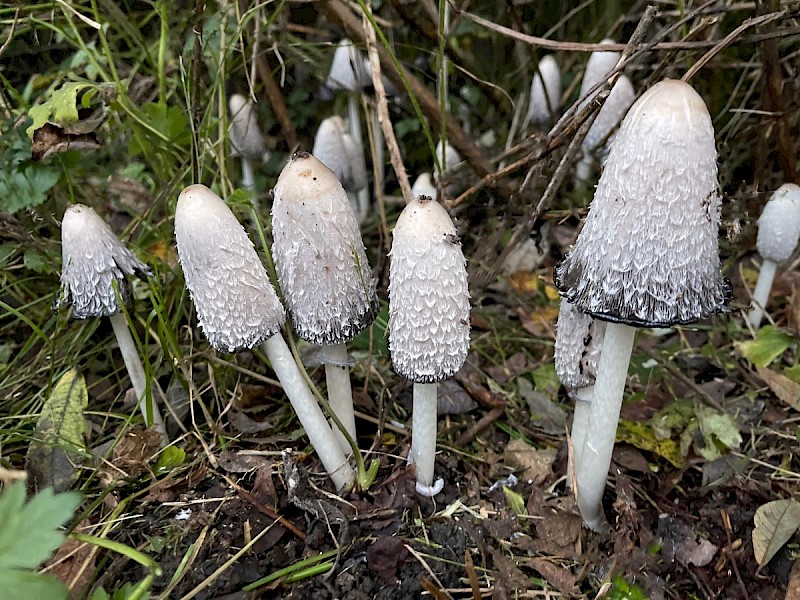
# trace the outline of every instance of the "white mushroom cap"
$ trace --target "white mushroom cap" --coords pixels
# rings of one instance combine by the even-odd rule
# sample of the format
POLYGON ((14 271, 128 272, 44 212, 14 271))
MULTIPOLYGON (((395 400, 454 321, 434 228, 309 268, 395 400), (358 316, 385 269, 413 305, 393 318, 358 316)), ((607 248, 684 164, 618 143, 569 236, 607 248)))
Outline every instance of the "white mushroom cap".
POLYGON ((772 196, 766 204, 758 221, 757 248, 762 257, 777 263, 787 260, 795 250, 800 236, 800 186, 789 183, 781 186, 772 196))
POLYGON ((390 299, 389 344, 394 369, 397 373, 416 383, 434 383, 449 377, 460 369, 468 354, 470 333, 470 311, 466 264, 455 227, 445 209, 430 197, 418 197, 404 208, 394 228, 391 254, 389 295, 390 299))
POLYGON ((687 83, 665 79, 647 91, 630 109, 612 145, 584 226, 573 249, 555 270, 555 282, 561 294, 581 310, 601 319, 646 327, 693 322, 723 310, 730 294, 730 285, 721 274, 718 247, 718 231, 720 216, 714 131, 708 111, 701 97, 687 83))
POLYGON ((583 141, 582 146, 584 150, 593 150, 605 142, 611 132, 622 120, 635 99, 635 91, 629 79, 621 74, 592 124, 583 141))
POLYGON ((529 108, 526 121, 535 124, 540 124, 550 122, 556 113, 560 104, 561 88, 561 76, 557 62, 552 55, 545 55, 538 64, 538 71, 534 76, 531 87, 529 108))
POLYGON ((240 156, 252 160, 268 160, 269 155, 264 142, 263 135, 259 127, 255 107, 253 103, 240 94, 233 94, 229 99, 229 109, 231 117, 231 121, 228 133, 233 155, 240 156))
MULTIPOLYGON (((455 148, 451 146, 448 141, 445 148, 445 160, 446 164, 442 166, 447 170, 449 170, 462 161, 461 157, 455 148)), ((438 171, 436 167, 437 160, 441 161, 442 151, 442 142, 440 139, 435 150, 437 159, 434 162, 434 180, 438 179, 438 171)))
POLYGON ((323 120, 316 134, 312 154, 333 172, 347 192, 357 192, 367 186, 367 177, 363 162, 360 158, 360 149, 357 143, 347 131, 344 120, 338 116, 332 116, 323 120))
POLYGON ((283 169, 274 188, 272 212, 274 241, 272 250, 279 282, 296 331, 300 337, 316 344, 337 344, 346 342, 358 335, 374 318, 378 307, 374 281, 360 233, 358 222, 346 193, 332 171, 316 158, 305 152, 297 152, 283 169))
POLYGON ((124 275, 152 276, 148 267, 134 256, 117 237, 99 215, 91 208, 81 204, 74 204, 67 209, 62 220, 62 270, 61 274, 62 294, 61 301, 72 305, 74 317, 80 319, 98 316, 109 316, 117 313, 121 310, 112 282, 117 281, 118 292, 124 302, 127 298, 127 288, 124 284, 124 275))
MULTIPOLYGON (((610 72, 613 70, 620 58, 620 53, 615 51, 596 51, 591 54, 586 67, 582 81, 579 97, 583 97, 596 85, 602 81, 606 81, 610 72)), ((604 39, 599 44, 613 44, 615 40, 609 39, 604 39)), ((591 100, 591 98, 581 104, 579 110, 591 100)))
POLYGON ((203 332, 216 349, 229 352, 252 347, 276 334, 284 323, 285 313, 252 242, 241 225, 223 200, 204 185, 196 184, 185 188, 179 195, 175 217, 175 232, 178 252, 186 283, 194 303, 203 332))
POLYGON ((368 70, 364 69, 364 58, 350 39, 341 39, 335 51, 326 85, 333 90, 345 90, 349 92, 359 92, 371 84, 371 78, 368 70))
POLYGON ((413 197, 426 196, 433 198, 437 197, 437 190, 432 178, 432 174, 429 172, 422 172, 417 178, 412 186, 411 191, 413 197))
POLYGON ((562 298, 557 324, 554 362, 557 375, 564 386, 571 390, 590 386, 594 384, 606 323, 581 312, 572 304, 562 298))

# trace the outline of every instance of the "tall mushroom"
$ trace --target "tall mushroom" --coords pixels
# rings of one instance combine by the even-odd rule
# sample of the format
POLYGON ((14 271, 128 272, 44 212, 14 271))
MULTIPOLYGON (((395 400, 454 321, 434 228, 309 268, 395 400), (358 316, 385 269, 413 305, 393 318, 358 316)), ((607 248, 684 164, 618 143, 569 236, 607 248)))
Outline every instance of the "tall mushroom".
POLYGON ((529 108, 526 119, 525 125, 531 124, 538 126, 549 124, 556 114, 560 103, 561 89, 561 74, 555 58, 551 55, 546 55, 539 61, 537 72, 534 76, 531 87, 529 108))
POLYGON ((118 300, 127 301, 128 290, 125 284, 125 275, 147 277, 153 275, 148 267, 130 252, 93 209, 81 204, 76 204, 67 208, 62 221, 62 269, 61 276, 62 292, 60 300, 72 306, 73 316, 78 319, 108 316, 146 424, 153 427, 166 437, 166 431, 162 417, 154 401, 149 402, 146 393, 147 379, 135 344, 118 300))
POLYGON ((572 436, 575 473, 579 469, 590 416, 590 408, 593 395, 597 364, 600 354, 606 323, 581 312, 572 304, 562 298, 557 324, 554 361, 557 376, 575 402, 571 438, 572 436))
POLYGON ((397 373, 413 382, 412 443, 410 458, 416 465, 417 492, 432 497, 442 489, 443 480, 434 481, 437 414, 437 392, 438 382, 451 376, 461 368, 468 354, 470 331, 470 309, 466 265, 455 226, 444 208, 429 197, 422 196, 415 199, 404 208, 394 228, 391 252, 389 295, 389 345, 393 366, 397 373))
POLYGON ((709 113, 701 97, 685 82, 665 79, 648 90, 628 112, 613 144, 583 228, 572 250, 555 270, 555 283, 562 296, 582 311, 607 322, 591 406, 589 424, 577 476, 579 508, 586 524, 597 531, 604 527, 602 497, 610 461, 636 327, 663 327, 694 322, 724 310, 731 291, 729 282, 721 275, 718 249, 719 201, 714 133, 709 113))
MULTIPOLYGON (((296 331, 301 338, 321 346, 321 355, 325 368, 330 407, 342 423, 352 439, 356 440, 356 432, 346 344, 374 320, 378 303, 374 281, 355 214, 345 191, 333 172, 315 157, 305 152, 296 152, 282 171, 273 192, 272 220, 274 241, 272 251, 279 283, 296 331)), ((339 443, 345 451, 350 451, 350 445, 337 429, 339 443)))
POLYGON ((786 261, 794 251, 800 237, 800 186, 789 183, 779 187, 766 204, 758 221, 757 247, 762 259, 761 269, 753 296, 752 309, 748 317, 752 326, 758 328, 763 318, 778 263, 786 261))
POLYGON ((344 120, 338 116, 332 116, 323 120, 318 129, 315 139, 312 154, 333 172, 347 193, 355 197, 359 191, 367 187, 367 175, 360 155, 361 151, 359 145, 346 130, 344 120))
POLYGON ((266 161, 269 157, 269 153, 266 148, 263 136, 257 121, 257 114, 253 103, 240 94, 233 94, 229 100, 229 107, 231 118, 231 122, 228 133, 233 156, 239 156, 241 160, 242 172, 242 187, 251 191, 255 189, 255 182, 252 164, 253 161, 266 161))
POLYGON ((299 420, 337 489, 341 490, 353 484, 355 475, 314 397, 308 387, 280 331, 285 319, 285 312, 252 243, 241 225, 222 199, 204 185, 191 185, 179 194, 175 218, 175 232, 178 251, 186 282, 196 309, 199 323, 212 346, 221 351, 231 352, 261 344, 299 420))

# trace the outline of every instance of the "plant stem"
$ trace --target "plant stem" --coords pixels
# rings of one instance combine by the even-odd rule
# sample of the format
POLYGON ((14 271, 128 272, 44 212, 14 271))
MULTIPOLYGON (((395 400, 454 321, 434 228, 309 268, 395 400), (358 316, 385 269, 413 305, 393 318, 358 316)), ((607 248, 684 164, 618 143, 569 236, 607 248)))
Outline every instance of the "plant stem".
POLYGON ((777 266, 775 262, 768 259, 763 259, 762 265, 752 299, 752 309, 748 317, 751 324, 754 328, 760 327, 768 301, 777 266))
POLYGON ((434 470, 436 446, 437 424, 437 397, 438 383, 414 383, 413 390, 412 429, 412 441, 410 459, 416 466, 417 492, 422 495, 433 496, 441 490, 439 479, 434 485, 434 470))
POLYGON ((286 394, 311 443, 338 490, 342 490, 351 487, 355 480, 355 474, 341 449, 337 440, 323 413, 305 382, 293 357, 281 333, 277 333, 262 343, 261 347, 269 359, 273 369, 284 388, 286 394))
MULTIPOLYGON (((366 172, 363 137, 360 119, 358 92, 348 92, 348 127, 351 135, 358 145, 360 150, 359 159, 362 164, 362 172, 366 172)), ((358 213, 359 221, 363 220, 367 214, 369 206, 369 191, 368 186, 366 186, 358 191, 358 213)))
MULTIPOLYGON (((347 362, 348 358, 346 344, 323 345, 321 349, 322 354, 325 358, 325 370, 329 405, 331 410, 339 419, 352 439, 356 440, 356 430, 351 385, 347 362)), ((351 451, 350 444, 338 428, 332 425, 332 429, 343 451, 347 454, 351 451)))
POLYGON ((630 358, 636 329, 624 324, 608 322, 606 329, 600 359, 598 364, 593 399, 590 406, 589 420, 577 473, 577 498, 580 511, 586 525, 594 531, 602 531, 606 525, 602 504, 602 500, 611 460, 630 358))

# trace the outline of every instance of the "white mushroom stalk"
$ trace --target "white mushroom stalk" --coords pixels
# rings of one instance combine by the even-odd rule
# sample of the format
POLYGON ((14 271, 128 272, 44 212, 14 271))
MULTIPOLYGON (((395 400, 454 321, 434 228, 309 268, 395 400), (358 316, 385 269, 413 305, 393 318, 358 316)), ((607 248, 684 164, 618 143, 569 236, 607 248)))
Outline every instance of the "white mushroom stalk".
POLYGON ((333 172, 349 196, 353 197, 355 206, 358 206, 357 194, 361 190, 366 188, 368 182, 359 144, 347 131, 344 120, 338 116, 325 118, 320 125, 315 138, 312 154, 333 172))
POLYGON ((575 401, 575 406, 571 436, 573 445, 574 468, 576 473, 580 467, 581 459, 589 423, 591 402, 593 397, 596 372, 606 326, 605 322, 594 319, 590 316, 581 312, 566 300, 562 299, 557 324, 554 359, 556 372, 561 382, 575 401))
POLYGON ((434 480, 437 416, 437 392, 438 382, 451 376, 462 367, 469 349, 470 325, 470 309, 466 265, 456 230, 445 209, 430 197, 418 197, 404 208, 393 231, 390 271, 389 300, 390 304, 389 345, 393 366, 397 373, 413 382, 412 445, 409 460, 416 464, 417 492, 431 498, 443 488, 443 480, 434 480))
POLYGON ((611 148, 584 226, 571 252, 555 270, 555 283, 563 297, 581 311, 608 322, 599 359, 589 421, 577 477, 579 507, 585 523, 595 531, 605 528, 602 499, 612 453, 634 335, 636 327, 662 327, 691 323, 724 310, 730 294, 730 285, 720 272, 718 237, 720 214, 714 132, 709 113, 701 97, 685 82, 665 80, 649 89, 630 109, 611 148))
MULTIPOLYGON (((358 145, 359 153, 359 169, 366 174, 363 137, 360 118, 359 103, 359 98, 365 88, 371 84, 369 73, 365 68, 363 57, 351 40, 343 39, 339 43, 334 53, 330 71, 326 84, 331 90, 345 90, 348 94, 348 126, 350 134, 358 145)), ((369 192, 366 185, 358 191, 358 215, 361 220, 365 217, 369 209, 369 192)))
POLYGON ((147 426, 152 426, 166 438, 166 431, 162 417, 153 399, 149 401, 146 393, 147 378, 124 314, 118 300, 127 301, 128 293, 124 275, 146 277, 153 275, 148 267, 129 251, 94 210, 79 203, 67 208, 62 221, 62 269, 61 276, 62 292, 61 301, 72 306, 73 316, 78 319, 107 316, 110 320, 142 414, 147 426))
POLYGON ((175 232, 178 251, 186 282, 196 309, 199 322, 208 340, 218 351, 231 352, 261 344, 297 416, 337 490, 349 488, 354 483, 355 475, 339 445, 335 436, 300 371, 280 332, 285 318, 284 310, 250 239, 224 201, 204 185, 191 185, 179 195, 175 218, 175 232))
POLYGON ((747 317, 753 327, 758 328, 763 320, 777 266, 788 259, 794 251, 800 237, 800 189, 798 185, 789 183, 781 186, 766 204, 758 221, 757 247, 762 259, 762 264, 752 301, 752 310, 747 317))
POLYGON ((553 55, 545 55, 538 64, 538 70, 532 81, 529 107, 525 123, 525 128, 530 124, 536 126, 546 126, 552 122, 559 108, 562 87, 560 70, 553 55))
POLYGON ((257 121, 257 114, 253 103, 240 94, 233 94, 229 100, 229 106, 231 121, 228 134, 233 156, 239 156, 241 160, 242 172, 242 187, 251 191, 255 191, 255 180, 253 168, 253 161, 266 162, 269 158, 269 153, 266 148, 263 136, 257 121))
MULTIPOLYGON (((378 304, 375 285, 355 214, 345 191, 334 173, 319 160, 306 152, 296 152, 282 171, 273 191, 272 219, 274 240, 272 251, 279 283, 296 331, 300 337, 322 348, 321 357, 325 365, 329 404, 351 438, 356 441, 356 430, 346 345, 374 320, 378 304)), ((337 438, 343 451, 350 452, 350 443, 336 428, 337 438)))

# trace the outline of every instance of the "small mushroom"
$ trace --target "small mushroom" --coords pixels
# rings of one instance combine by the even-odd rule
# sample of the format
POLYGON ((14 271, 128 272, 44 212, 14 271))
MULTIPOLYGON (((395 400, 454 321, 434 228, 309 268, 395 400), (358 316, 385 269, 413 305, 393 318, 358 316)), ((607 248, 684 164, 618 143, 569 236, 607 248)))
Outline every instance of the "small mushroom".
POLYGON ((561 295, 580 311, 608 322, 598 366, 588 428, 577 476, 579 508, 586 524, 595 531, 603 528, 605 522, 601 503, 611 457, 636 327, 666 327, 694 322, 724 310, 732 289, 721 273, 718 244, 720 213, 714 132, 709 113, 701 97, 685 82, 665 79, 648 90, 633 106, 624 119, 608 157, 583 228, 572 250, 555 269, 555 283, 561 295))
MULTIPOLYGON (((359 109, 359 98, 365 88, 371 85, 371 79, 365 65, 363 57, 351 40, 342 39, 335 50, 328 78, 326 83, 329 88, 335 90, 345 90, 348 94, 348 126, 350 134, 358 146, 359 154, 359 170, 366 174, 366 164, 364 154, 364 148, 359 109)), ((363 219, 367 214, 369 206, 369 193, 366 184, 358 192, 359 218, 363 219)))
MULTIPOLYGON (((433 179, 438 188, 440 185, 439 180, 452 174, 456 166, 462 162, 462 158, 456 149, 447 142, 444 145, 440 139, 435 148, 436 156, 433 167, 433 179)), ((462 188, 457 183, 451 183, 443 189, 446 196, 451 196, 457 193, 462 188)))
POLYGON ((127 302, 128 290, 125 284, 125 275, 147 277, 153 275, 148 267, 130 252, 93 209, 81 204, 76 204, 67 208, 62 221, 62 244, 61 301, 72 306, 73 316, 78 319, 108 316, 146 424, 151 425, 167 439, 163 420, 155 402, 148 402, 146 393, 147 383, 145 372, 119 301, 127 302), (148 417, 148 408, 153 411, 148 417))
POLYGON ((187 285, 197 312, 199 323, 209 341, 218 351, 231 352, 260 344, 268 358, 308 437, 337 489, 346 489, 354 483, 355 475, 314 397, 308 387, 280 331, 285 319, 285 312, 251 241, 241 225, 222 199, 204 185, 191 185, 179 194, 175 218, 175 230, 178 252, 187 285))
POLYGON ((554 118, 560 105, 561 93, 561 74, 555 58, 551 55, 545 55, 538 64, 538 69, 532 81, 530 96, 530 102, 525 125, 532 124, 536 126, 548 125, 554 118))
POLYGON ((417 178, 412 186, 411 193, 414 198, 421 196, 427 196, 435 199, 438 193, 430 172, 422 172, 417 178))
POLYGON ((249 190, 254 190, 255 183, 252 161, 268 161, 269 153, 266 148, 263 136, 257 121, 257 114, 253 103, 240 94, 233 94, 229 100, 229 109, 231 117, 231 121, 228 133, 232 151, 232 156, 240 156, 242 168, 242 187, 249 190))
MULTIPOLYGON (((375 319, 378 303, 374 281, 355 214, 345 191, 333 172, 315 157, 305 152, 296 152, 282 171, 273 192, 272 220, 274 241, 272 251, 279 283, 296 331, 301 338, 321 346, 321 355, 324 360, 329 401, 332 410, 343 424, 352 439, 356 440, 356 433, 346 345, 375 319)), ((350 449, 347 440, 336 430, 340 444, 347 453, 350 449)))
POLYGON ((443 206, 425 196, 414 199, 403 209, 394 228, 391 252, 389 295, 390 310, 389 329, 389 345, 393 366, 397 373, 413 382, 412 444, 409 458, 416 466, 417 492, 432 497, 442 489, 443 480, 434 481, 437 414, 437 383, 451 376, 462 367, 469 349, 470 327, 470 309, 466 265, 455 226, 443 206))
POLYGON ((323 120, 316 134, 312 154, 331 170, 349 195, 355 195, 367 186, 367 175, 363 169, 364 165, 360 155, 360 146, 346 130, 344 120, 338 116, 332 116, 323 120))
POLYGON ((606 323, 581 312, 572 304, 562 298, 557 324, 554 360, 557 376, 575 402, 575 406, 571 436, 573 445, 574 463, 574 473, 579 469, 588 426, 595 379, 606 323))
POLYGON ((758 221, 757 247, 762 259, 762 264, 755 290, 753 294, 752 309, 748 317, 752 326, 756 328, 760 326, 768 300, 777 266, 788 259, 794 251, 800 237, 800 186, 790 183, 781 185, 766 204, 758 221))

